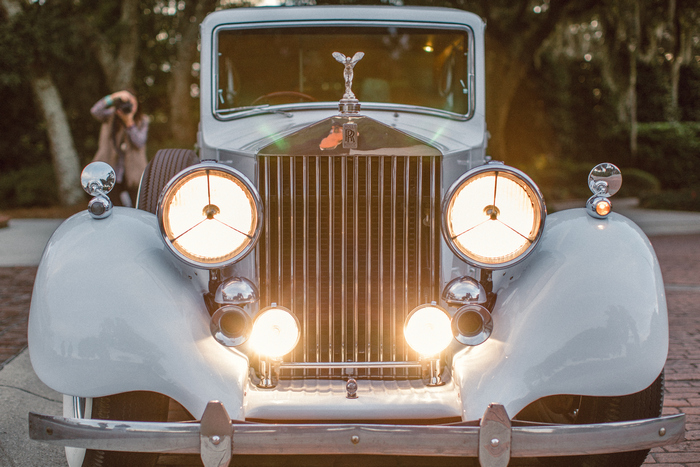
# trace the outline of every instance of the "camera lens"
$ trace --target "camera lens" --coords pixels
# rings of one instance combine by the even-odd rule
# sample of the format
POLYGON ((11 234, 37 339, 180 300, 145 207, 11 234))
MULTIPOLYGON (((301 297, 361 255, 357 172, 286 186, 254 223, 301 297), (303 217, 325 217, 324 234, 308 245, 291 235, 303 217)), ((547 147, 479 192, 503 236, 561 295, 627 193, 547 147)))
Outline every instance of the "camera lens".
POLYGON ((114 107, 121 112, 127 114, 131 113, 133 109, 133 105, 130 101, 126 101, 119 98, 118 98, 114 100, 114 107))

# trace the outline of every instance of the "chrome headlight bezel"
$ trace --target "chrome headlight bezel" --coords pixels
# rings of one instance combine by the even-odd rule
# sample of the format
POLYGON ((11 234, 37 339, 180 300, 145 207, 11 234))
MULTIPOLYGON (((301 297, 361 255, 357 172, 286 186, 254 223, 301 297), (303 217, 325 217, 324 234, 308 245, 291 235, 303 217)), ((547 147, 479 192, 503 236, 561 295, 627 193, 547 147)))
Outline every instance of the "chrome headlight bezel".
MULTIPOLYGON (((534 250, 543 233, 546 216, 546 208, 543 197, 539 189, 532 179, 519 170, 501 163, 489 163, 470 170, 461 176, 448 190, 442 204, 442 230, 444 239, 454 254, 467 263, 479 268, 495 270, 509 267, 523 260, 534 250), (471 251, 464 251, 454 239, 461 235, 453 235, 451 221, 452 211, 456 198, 466 186, 484 177, 488 177, 490 172, 496 174, 495 188, 497 184, 498 174, 504 174, 505 178, 517 184, 525 193, 532 203, 533 228, 526 238, 526 242, 512 254, 502 256, 502 261, 496 257, 490 258, 471 251)), ((496 193, 494 193, 494 206, 497 206, 496 193)), ((490 206, 483 206, 484 210, 490 206)), ((510 226, 512 231, 518 232, 510 226)))
POLYGON ((263 219, 262 201, 256 188, 242 173, 230 167, 220 163, 207 161, 189 167, 180 172, 167 183, 160 195, 157 206, 156 213, 162 238, 167 248, 179 259, 189 265, 204 269, 217 269, 234 263, 242 259, 255 247, 262 231, 263 219), (207 261, 200 260, 177 245, 174 241, 177 237, 171 238, 171 227, 167 218, 172 200, 179 190, 202 173, 209 177, 212 172, 222 174, 222 178, 230 180, 239 187, 246 197, 250 205, 251 227, 248 231, 242 233, 248 238, 241 245, 222 257, 207 261))

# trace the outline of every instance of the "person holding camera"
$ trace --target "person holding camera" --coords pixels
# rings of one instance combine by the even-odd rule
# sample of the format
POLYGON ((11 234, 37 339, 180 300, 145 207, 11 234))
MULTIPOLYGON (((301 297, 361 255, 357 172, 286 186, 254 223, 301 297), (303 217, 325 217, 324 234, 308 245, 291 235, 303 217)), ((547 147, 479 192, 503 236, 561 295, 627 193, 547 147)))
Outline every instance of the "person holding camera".
POLYGON ((141 113, 137 100, 133 93, 126 90, 122 90, 101 98, 91 109, 91 113, 101 124, 98 149, 92 161, 102 161, 108 163, 114 168, 116 175, 116 184, 114 192, 119 194, 119 201, 122 206, 131 207, 135 205, 141 176, 147 164, 146 151, 146 145, 148 134, 149 118, 141 113))

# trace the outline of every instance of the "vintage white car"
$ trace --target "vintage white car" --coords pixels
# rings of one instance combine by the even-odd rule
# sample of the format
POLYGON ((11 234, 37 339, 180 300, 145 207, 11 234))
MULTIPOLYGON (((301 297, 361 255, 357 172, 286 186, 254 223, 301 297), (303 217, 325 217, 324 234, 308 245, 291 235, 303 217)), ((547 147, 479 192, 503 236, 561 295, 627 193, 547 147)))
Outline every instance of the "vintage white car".
POLYGON ((640 466, 650 448, 676 442, 684 436, 684 415, 662 416, 663 372, 668 346, 667 310, 660 268, 649 240, 633 222, 611 210, 611 200, 623 180, 616 166, 604 162, 592 169, 588 182, 594 194, 585 206, 548 215, 539 188, 524 172, 488 158, 485 113, 484 22, 476 15, 446 8, 374 7, 235 8, 210 14, 201 26, 201 116, 198 150, 160 150, 143 174, 137 209, 113 207, 107 196, 115 173, 103 162, 86 167, 81 182, 93 197, 86 211, 67 219, 51 237, 38 270, 29 319, 29 349, 34 370, 45 384, 64 395, 64 417, 29 414, 31 438, 64 446, 71 466, 153 465, 159 456, 189 453, 208 467, 261 460, 305 463, 306 456, 359 456, 352 463, 395 456, 418 465, 430 459, 472 458, 483 466, 506 466, 512 458, 538 457, 557 465, 640 466))

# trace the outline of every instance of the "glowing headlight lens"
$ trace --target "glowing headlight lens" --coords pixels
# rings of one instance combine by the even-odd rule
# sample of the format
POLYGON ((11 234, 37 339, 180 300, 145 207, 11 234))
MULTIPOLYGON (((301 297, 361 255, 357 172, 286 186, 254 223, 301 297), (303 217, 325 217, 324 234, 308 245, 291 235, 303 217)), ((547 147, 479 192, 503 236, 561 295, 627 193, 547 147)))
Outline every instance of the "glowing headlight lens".
POLYGON ((185 170, 167 185, 160 200, 157 213, 161 229, 166 245, 182 260, 197 267, 212 268, 220 267, 234 262, 244 256, 254 245, 260 233, 261 219, 261 204, 257 193, 245 177, 236 171, 220 164, 210 163, 202 163, 185 170))
POLYGON ((273 358, 279 358, 292 351, 296 345, 299 339, 299 324, 297 318, 288 310, 281 307, 271 307, 261 311, 255 320, 251 336, 249 341, 254 351, 261 355, 273 358))
POLYGON ((473 265, 492 269, 507 267, 522 259, 534 248, 542 232, 546 210, 541 194, 535 184, 525 175, 516 169, 505 166, 486 165, 470 171, 457 181, 449 191, 444 204, 443 232, 450 247, 464 260, 473 265))
POLYGON ((408 345, 423 356, 432 356, 438 354, 448 346, 453 338, 451 327, 451 320, 445 310, 433 305, 423 305, 413 310, 407 318, 404 328, 404 335, 408 345))

